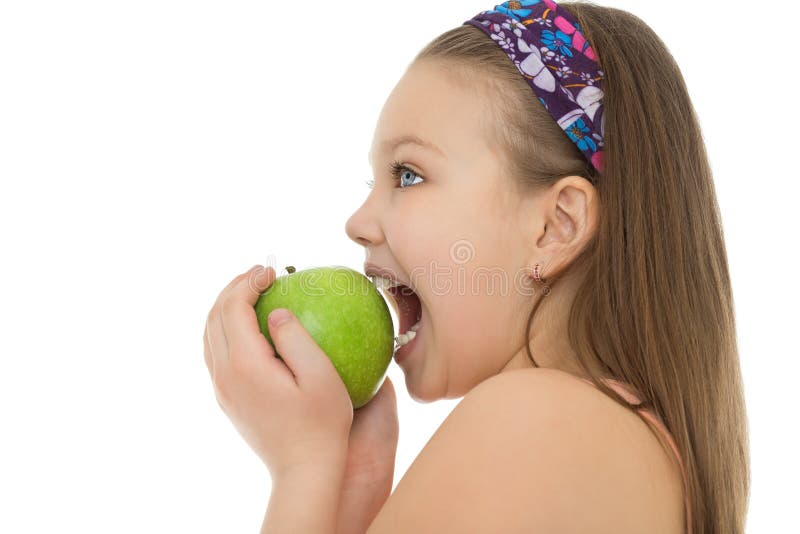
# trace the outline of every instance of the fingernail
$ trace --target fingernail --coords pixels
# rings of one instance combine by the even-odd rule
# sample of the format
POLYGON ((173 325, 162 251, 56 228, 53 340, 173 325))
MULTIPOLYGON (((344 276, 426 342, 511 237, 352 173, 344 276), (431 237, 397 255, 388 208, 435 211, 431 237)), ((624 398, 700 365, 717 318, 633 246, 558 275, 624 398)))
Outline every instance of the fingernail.
POLYGON ((291 318, 290 312, 283 308, 278 308, 269 313, 269 322, 271 326, 278 326, 283 323, 287 321, 291 318))
POLYGON ((266 285, 269 279, 269 267, 258 266, 261 268, 257 270, 256 281, 259 286, 266 285))

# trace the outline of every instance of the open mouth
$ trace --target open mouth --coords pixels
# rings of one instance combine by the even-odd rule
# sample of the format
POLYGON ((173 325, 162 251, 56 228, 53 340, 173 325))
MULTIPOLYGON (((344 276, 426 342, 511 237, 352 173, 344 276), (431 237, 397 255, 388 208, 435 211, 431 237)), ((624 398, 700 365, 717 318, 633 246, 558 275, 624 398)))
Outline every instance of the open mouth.
POLYGON ((417 295, 410 287, 400 284, 393 287, 389 287, 385 289, 393 298, 396 304, 396 310, 400 323, 398 341, 401 345, 405 343, 414 337, 421 321, 422 311, 421 301, 417 295))

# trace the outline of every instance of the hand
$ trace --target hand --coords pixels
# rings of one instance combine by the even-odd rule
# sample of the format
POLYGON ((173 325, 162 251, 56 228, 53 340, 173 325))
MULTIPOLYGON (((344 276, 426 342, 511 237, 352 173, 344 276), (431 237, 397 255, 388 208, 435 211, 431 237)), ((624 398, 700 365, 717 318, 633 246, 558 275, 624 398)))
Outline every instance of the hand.
POLYGON ((283 360, 277 358, 274 350, 259 328, 254 306, 260 294, 271 286, 275 278, 275 269, 256 266, 250 270, 237 276, 222 290, 208 315, 204 335, 204 355, 219 405, 248 444, 266 465, 274 480, 296 470, 311 470, 344 460, 348 437, 353 419, 353 406, 345 386, 328 356, 317 345, 292 313, 286 322, 274 326, 270 320, 269 332, 283 360))
POLYGON ((337 534, 364 534, 390 495, 392 490, 395 459, 399 433, 396 396, 392 382, 387 376, 375 397, 355 412, 348 443, 347 457, 337 516, 337 534))

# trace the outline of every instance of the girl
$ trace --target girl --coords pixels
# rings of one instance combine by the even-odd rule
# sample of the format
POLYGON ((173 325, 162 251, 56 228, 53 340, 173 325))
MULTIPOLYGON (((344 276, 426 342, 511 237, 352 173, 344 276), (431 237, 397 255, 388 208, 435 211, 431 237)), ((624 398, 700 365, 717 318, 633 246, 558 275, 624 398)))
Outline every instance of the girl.
POLYGON ((274 269, 247 271, 224 289, 209 316, 205 337, 206 357, 220 403, 270 469, 274 483, 263 532, 646 532, 743 533, 749 488, 748 439, 727 259, 712 177, 698 123, 679 68, 663 43, 644 22, 626 11, 583 3, 533 0, 500 4, 434 39, 417 55, 381 110, 370 153, 375 176, 369 196, 345 224, 348 236, 366 249, 365 272, 404 286, 391 292, 403 318, 396 356, 410 396, 420 401, 463 397, 391 494, 397 435, 396 403, 388 378, 375 398, 355 414, 330 362, 294 318, 269 327, 285 363, 278 361, 257 328, 252 305, 274 278, 274 269))

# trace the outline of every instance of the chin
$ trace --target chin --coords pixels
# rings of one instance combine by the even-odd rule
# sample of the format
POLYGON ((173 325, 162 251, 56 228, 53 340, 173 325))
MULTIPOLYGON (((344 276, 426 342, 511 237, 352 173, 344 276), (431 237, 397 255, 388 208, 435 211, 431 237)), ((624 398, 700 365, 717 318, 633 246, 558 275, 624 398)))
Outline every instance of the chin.
POLYGON ((458 391, 452 391, 452 387, 456 384, 449 383, 446 377, 439 381, 431 384, 426 384, 424 379, 418 380, 406 373, 405 382, 407 390, 411 399, 420 404, 426 404, 442 400, 460 399, 469 391, 469 387, 464 391, 462 386, 458 391))
POLYGON ((426 404, 434 402, 443 398, 441 394, 437 394, 436 392, 426 388, 420 387, 409 378, 409 374, 406 374, 406 378, 405 381, 407 390, 411 399, 420 404, 426 404))
POLYGON ((420 404, 428 404, 436 401, 441 399, 441 397, 433 396, 429 396, 421 397, 413 393, 412 390, 409 390, 409 394, 412 399, 416 402, 420 404))

